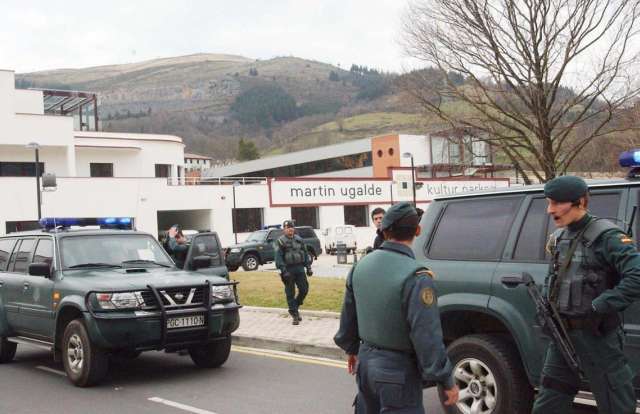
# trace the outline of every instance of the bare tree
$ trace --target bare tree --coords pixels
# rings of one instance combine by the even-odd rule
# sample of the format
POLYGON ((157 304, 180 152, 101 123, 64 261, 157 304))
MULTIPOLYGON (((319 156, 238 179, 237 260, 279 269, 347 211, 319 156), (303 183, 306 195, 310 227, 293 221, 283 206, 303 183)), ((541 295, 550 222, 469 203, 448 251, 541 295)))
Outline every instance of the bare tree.
POLYGON ((432 70, 415 71, 405 77, 402 87, 428 111, 456 128, 471 128, 482 132, 481 138, 508 157, 528 184, 534 179, 546 181, 566 171, 583 148, 594 139, 619 130, 619 123, 614 122, 617 111, 625 107, 638 96, 639 88, 632 72, 639 69, 638 19, 640 15, 640 0, 414 0, 409 6, 404 19, 403 36, 406 50, 409 55, 435 67, 441 76, 434 82, 432 70), (460 85, 460 74, 466 80, 460 85))

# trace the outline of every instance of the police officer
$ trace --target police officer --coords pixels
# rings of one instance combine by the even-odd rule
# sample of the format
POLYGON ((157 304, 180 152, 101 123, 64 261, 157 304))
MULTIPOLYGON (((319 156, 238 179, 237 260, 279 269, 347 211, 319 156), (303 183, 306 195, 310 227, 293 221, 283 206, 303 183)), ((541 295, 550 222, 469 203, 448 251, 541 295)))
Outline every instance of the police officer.
POLYGON ((187 239, 185 238, 179 225, 175 224, 169 229, 168 236, 168 245, 169 253, 173 259, 175 263, 178 268, 183 268, 188 251, 189 247, 187 243, 187 239))
POLYGON ((366 256, 352 268, 348 276, 339 329, 334 338, 335 343, 348 354, 348 372, 356 375, 358 393, 355 403, 355 413, 424 413, 422 390, 424 386, 439 384, 444 388, 448 406, 454 404, 458 397, 458 388, 452 376, 452 366, 446 354, 442 333, 432 272, 419 264, 415 259, 411 246, 414 237, 420 234, 417 212, 409 203, 400 203, 391 207, 384 216, 381 226, 385 239, 381 248, 366 256))
MULTIPOLYGON (((587 185, 581 178, 572 176, 561 176, 550 181, 543 187, 548 203, 547 211, 558 228, 550 237, 547 247, 552 256, 549 275, 545 284, 545 289, 551 303, 555 305, 564 321, 578 356, 580 366, 596 399, 599 413, 626 414, 635 412, 636 402, 632 381, 634 374, 623 353, 624 336, 619 314, 640 297, 640 257, 631 238, 611 222, 593 216, 587 212, 589 199, 587 185)), ((550 341, 546 354, 539 393, 533 408, 534 414, 569 413, 580 384, 580 377, 569 369, 555 344, 550 341)))
POLYGON ((372 221, 376 228, 376 236, 374 240, 373 246, 371 250, 367 249, 367 253, 371 252, 370 251, 379 249, 383 242, 384 242, 384 238, 380 229, 381 224, 383 218, 385 214, 385 210, 378 207, 372 211, 371 215, 372 221))
POLYGON ((276 242, 276 253, 275 257, 276 267, 280 270, 281 278, 284 283, 289 312, 293 319, 293 325, 298 325, 302 319, 299 313, 299 308, 303 303, 309 289, 307 277, 312 275, 311 262, 305 245, 303 239, 299 236, 294 234, 294 223, 290 220, 286 220, 283 224, 284 233, 276 242), (298 296, 295 295, 296 285, 298 289, 298 296))

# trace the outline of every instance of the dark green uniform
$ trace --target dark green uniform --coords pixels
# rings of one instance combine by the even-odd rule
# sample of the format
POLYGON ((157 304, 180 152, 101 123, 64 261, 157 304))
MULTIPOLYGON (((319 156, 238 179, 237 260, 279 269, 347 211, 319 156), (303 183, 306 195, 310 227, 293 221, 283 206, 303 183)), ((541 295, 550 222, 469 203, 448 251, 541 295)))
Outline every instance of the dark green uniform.
POLYGON ((305 269, 309 269, 310 261, 303 239, 297 235, 290 237, 283 235, 276 241, 276 250, 275 261, 276 267, 280 270, 285 289, 289 312, 295 319, 299 317, 298 309, 303 303, 305 298, 308 293, 309 287, 305 269), (298 289, 298 296, 295 295, 296 286, 298 289))
MULTIPOLYGON (((583 218, 556 232, 551 236, 549 246, 553 257, 546 289, 549 298, 564 319, 579 359, 580 366, 596 399, 599 413, 626 414, 635 412, 636 400, 632 383, 633 373, 624 355, 624 334, 621 328, 619 314, 640 297, 640 257, 631 239, 621 229, 609 222, 587 214, 583 218)), ((563 414, 571 412, 572 402, 580 386, 580 379, 567 365, 556 345, 551 341, 547 350, 542 374, 540 391, 533 408, 533 414, 563 414)), ((572 177, 562 177, 568 180, 572 177)))
MULTIPOLYGON (((356 413, 424 413, 422 390, 424 386, 441 384, 448 390, 454 386, 451 366, 443 342, 435 288, 430 271, 417 263, 411 249, 404 244, 386 241, 381 247, 366 256, 354 266, 348 276, 339 329, 334 338, 335 343, 349 355, 358 355, 356 413)), ((387 214, 393 215, 395 211, 392 207, 387 214)))
POLYGON ((179 244, 174 237, 169 237, 168 242, 169 252, 175 263, 178 268, 183 268, 185 261, 189 248, 189 244, 179 244))

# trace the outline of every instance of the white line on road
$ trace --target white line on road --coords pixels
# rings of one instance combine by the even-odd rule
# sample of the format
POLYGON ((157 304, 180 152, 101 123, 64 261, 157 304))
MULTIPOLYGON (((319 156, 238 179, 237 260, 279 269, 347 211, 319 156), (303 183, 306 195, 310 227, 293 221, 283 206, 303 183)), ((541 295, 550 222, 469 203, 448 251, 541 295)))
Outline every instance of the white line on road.
POLYGON ((183 404, 169 400, 164 399, 157 397, 152 397, 147 400, 157 403, 165 405, 192 413, 199 414, 217 414, 213 412, 201 409, 183 404))
POLYGON ((319 365, 328 366, 338 368, 346 368, 346 362, 323 358, 291 353, 280 351, 252 348, 237 346, 232 346, 232 350, 236 352, 272 358, 319 365))
POLYGON ((55 369, 44 366, 36 366, 36 368, 41 370, 55 374, 62 376, 66 376, 66 373, 55 369))

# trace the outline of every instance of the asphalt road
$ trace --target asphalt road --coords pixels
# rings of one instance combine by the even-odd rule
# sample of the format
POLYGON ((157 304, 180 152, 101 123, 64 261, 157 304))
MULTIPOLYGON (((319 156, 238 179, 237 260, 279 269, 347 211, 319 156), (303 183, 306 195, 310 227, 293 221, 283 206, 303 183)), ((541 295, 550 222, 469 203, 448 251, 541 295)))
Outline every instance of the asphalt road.
MULTIPOLYGON (((274 352, 235 348, 226 364, 221 369, 209 370, 196 369, 188 356, 149 352, 132 361, 122 361, 112 365, 109 375, 101 386, 84 389, 74 387, 67 380, 60 365, 53 363, 47 352, 21 345, 13 363, 0 365, 0 413, 31 413, 62 412, 69 414, 109 413, 200 414, 258 414, 262 413, 331 414, 352 412, 351 406, 356 390, 354 382, 341 363, 274 352)), ((443 414, 433 390, 428 390, 425 395, 425 406, 429 414, 443 414)))

